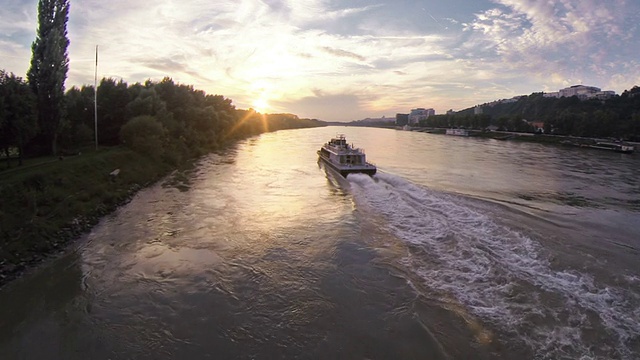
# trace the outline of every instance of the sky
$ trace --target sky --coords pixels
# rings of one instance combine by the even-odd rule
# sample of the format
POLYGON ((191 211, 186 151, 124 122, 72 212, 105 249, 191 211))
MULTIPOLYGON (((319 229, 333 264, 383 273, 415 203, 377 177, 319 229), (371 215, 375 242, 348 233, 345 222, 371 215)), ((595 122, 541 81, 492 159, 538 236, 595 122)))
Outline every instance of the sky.
MULTIPOLYGON (((439 115, 450 109, 460 110, 491 101, 539 92, 550 92, 579 83, 620 92, 640 84, 640 0, 421 0, 360 1, 356 0, 108 0, 72 0, 68 26, 70 68, 65 87, 93 85, 96 44, 99 50, 98 76, 123 80, 129 84, 170 77, 176 82, 232 99, 235 106, 241 109, 253 108, 264 113, 294 113, 301 117, 333 121, 349 121, 367 118, 392 117, 418 107, 434 108, 439 115)), ((24 78, 28 69, 37 26, 37 0, 0 0, 0 68, 24 78)))

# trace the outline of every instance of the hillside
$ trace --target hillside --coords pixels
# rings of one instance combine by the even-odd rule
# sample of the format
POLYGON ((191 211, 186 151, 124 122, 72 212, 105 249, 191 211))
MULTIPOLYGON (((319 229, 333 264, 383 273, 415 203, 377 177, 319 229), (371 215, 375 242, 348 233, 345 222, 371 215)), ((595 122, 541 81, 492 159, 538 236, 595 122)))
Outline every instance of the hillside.
POLYGON ((512 102, 497 102, 481 105, 482 114, 474 114, 475 108, 470 108, 448 115, 435 115, 420 124, 424 126, 445 127, 458 126, 472 128, 479 128, 493 125, 506 130, 517 131, 533 131, 531 123, 536 122, 544 123, 544 133, 553 134, 592 137, 614 137, 634 141, 640 141, 640 87, 633 88, 607 100, 592 99, 583 101, 575 97, 552 98, 544 97, 542 93, 533 93, 527 96, 523 96, 512 102))

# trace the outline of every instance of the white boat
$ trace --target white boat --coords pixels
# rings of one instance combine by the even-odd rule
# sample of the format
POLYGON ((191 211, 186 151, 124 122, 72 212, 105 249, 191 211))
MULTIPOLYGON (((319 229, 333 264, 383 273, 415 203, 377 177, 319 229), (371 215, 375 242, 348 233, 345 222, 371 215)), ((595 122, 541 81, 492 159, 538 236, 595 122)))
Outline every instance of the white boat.
POLYGON ((584 148, 589 148, 607 150, 613 151, 621 153, 625 153, 629 154, 634 152, 634 146, 630 144, 620 141, 602 141, 588 140, 578 141, 564 140, 560 142, 562 144, 576 146, 584 148))
POLYGON ((616 152, 627 153, 634 153, 634 146, 626 143, 620 142, 610 142, 600 141, 593 145, 589 145, 590 148, 600 149, 607 150, 611 150, 616 152))
POLYGON ((445 135, 461 136, 469 136, 469 131, 464 129, 446 129, 445 135))
POLYGON ((362 173, 370 175, 374 175, 377 170, 376 166, 366 161, 366 156, 364 150, 348 144, 344 135, 340 134, 326 143, 317 151, 320 160, 329 167, 333 169, 345 177, 351 173, 362 173))

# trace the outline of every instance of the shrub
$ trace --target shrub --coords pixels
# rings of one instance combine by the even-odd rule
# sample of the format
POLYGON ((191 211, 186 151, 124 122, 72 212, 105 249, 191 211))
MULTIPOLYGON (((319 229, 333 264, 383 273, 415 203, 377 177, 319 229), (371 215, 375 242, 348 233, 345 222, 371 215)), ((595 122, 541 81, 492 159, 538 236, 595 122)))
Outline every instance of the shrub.
POLYGON ((165 137, 165 130, 161 123, 157 121, 155 117, 147 115, 131 118, 123 127, 120 132, 121 139, 126 146, 137 152, 157 158, 163 154, 163 145, 165 137))

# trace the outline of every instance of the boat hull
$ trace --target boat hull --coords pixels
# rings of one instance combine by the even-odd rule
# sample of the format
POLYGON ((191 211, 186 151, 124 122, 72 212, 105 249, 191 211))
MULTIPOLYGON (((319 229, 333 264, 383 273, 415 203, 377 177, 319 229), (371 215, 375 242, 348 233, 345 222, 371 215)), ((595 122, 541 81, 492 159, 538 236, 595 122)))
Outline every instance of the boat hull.
POLYGON ((376 174, 377 169, 374 165, 366 166, 342 166, 335 164, 325 157, 318 152, 319 160, 328 167, 337 172, 342 176, 346 178, 348 174, 357 173, 362 173, 370 176, 376 174))
POLYGON ((594 145, 591 145, 587 146, 594 149, 607 150, 612 151, 620 153, 633 153, 634 151, 634 147, 632 146, 618 144, 604 143, 598 143, 594 145))
POLYGON ((582 148, 586 148, 602 150, 612 151, 620 153, 630 154, 634 152, 634 146, 626 144, 620 143, 600 142, 593 144, 587 143, 583 143, 571 141, 562 141, 561 144, 580 147, 582 148))

